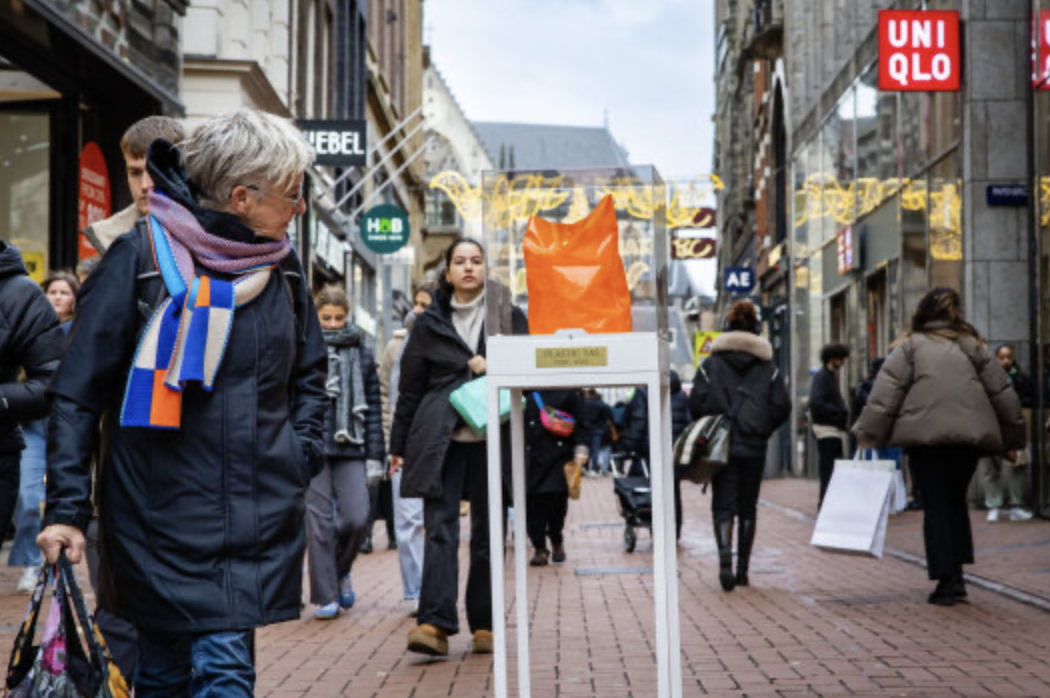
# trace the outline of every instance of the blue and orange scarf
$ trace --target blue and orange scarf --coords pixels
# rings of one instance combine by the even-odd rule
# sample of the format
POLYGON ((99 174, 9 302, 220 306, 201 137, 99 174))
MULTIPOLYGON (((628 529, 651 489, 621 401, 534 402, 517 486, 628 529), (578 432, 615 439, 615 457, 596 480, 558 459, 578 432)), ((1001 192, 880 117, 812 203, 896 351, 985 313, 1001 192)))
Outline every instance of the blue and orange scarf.
POLYGON ((121 426, 172 429, 180 429, 182 391, 192 381, 199 382, 204 390, 211 391, 220 368, 233 324, 235 309, 251 302, 262 293, 276 264, 290 252, 289 239, 260 243, 242 243, 212 235, 204 230, 191 211, 155 191, 150 194, 149 235, 153 257, 169 295, 155 310, 140 340, 131 369, 120 419, 121 426), (232 281, 197 274, 195 262, 206 269, 239 277, 232 281))

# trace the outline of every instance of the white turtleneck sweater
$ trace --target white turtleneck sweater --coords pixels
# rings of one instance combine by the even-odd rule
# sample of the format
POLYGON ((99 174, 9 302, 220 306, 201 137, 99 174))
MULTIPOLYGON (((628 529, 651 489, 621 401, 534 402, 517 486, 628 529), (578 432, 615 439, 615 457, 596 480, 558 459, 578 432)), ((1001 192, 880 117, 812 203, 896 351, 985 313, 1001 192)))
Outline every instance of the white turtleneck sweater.
MULTIPOLYGON (((478 347, 484 322, 485 310, 485 296, 482 292, 474 300, 467 303, 459 303, 453 295, 450 305, 452 312, 452 322, 457 332, 471 350, 476 353, 478 347)), ((473 442, 484 441, 468 426, 463 426, 452 433, 451 440, 458 442, 473 442)))

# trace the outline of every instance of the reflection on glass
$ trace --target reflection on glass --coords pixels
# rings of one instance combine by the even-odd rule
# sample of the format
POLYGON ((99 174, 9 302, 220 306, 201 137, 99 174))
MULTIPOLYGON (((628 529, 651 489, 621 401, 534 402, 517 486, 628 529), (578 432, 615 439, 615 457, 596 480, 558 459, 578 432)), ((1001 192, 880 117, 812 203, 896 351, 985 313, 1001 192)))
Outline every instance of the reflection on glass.
POLYGON ((0 117, 0 239, 11 242, 20 249, 31 276, 38 282, 42 282, 48 271, 49 193, 49 117, 45 114, 25 112, 1 112, 0 117))

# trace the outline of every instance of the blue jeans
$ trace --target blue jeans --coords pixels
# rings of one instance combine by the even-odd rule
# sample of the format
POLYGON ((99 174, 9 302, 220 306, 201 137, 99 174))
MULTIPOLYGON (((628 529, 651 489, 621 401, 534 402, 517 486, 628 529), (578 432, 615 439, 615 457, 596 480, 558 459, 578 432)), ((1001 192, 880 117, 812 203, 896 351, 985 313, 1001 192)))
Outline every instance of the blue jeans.
POLYGON ((402 471, 398 470, 392 477, 392 485, 394 504, 395 530, 398 543, 398 553, 405 600, 418 599, 420 594, 425 545, 424 518, 424 503, 422 499, 414 498, 402 498, 400 494, 402 471))
POLYGON ((135 698, 253 698, 256 677, 252 654, 254 631, 233 631, 202 634, 172 633, 139 629, 139 653, 135 684, 135 698))
POLYGON ((35 540, 40 532, 40 506, 45 497, 46 453, 45 419, 22 424, 26 446, 21 455, 19 492, 15 518, 16 532, 8 562, 9 566, 33 566, 41 564, 41 554, 35 540))

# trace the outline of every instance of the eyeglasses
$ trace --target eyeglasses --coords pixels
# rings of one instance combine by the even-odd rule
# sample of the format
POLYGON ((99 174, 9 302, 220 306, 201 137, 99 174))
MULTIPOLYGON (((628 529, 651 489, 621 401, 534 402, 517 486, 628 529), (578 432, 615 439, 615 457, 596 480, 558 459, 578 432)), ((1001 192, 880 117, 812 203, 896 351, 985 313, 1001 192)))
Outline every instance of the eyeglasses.
POLYGON ((298 197, 294 198, 272 193, 272 192, 250 184, 244 186, 247 188, 256 191, 265 196, 269 196, 287 203, 294 207, 298 207, 305 199, 305 183, 300 186, 298 197))

